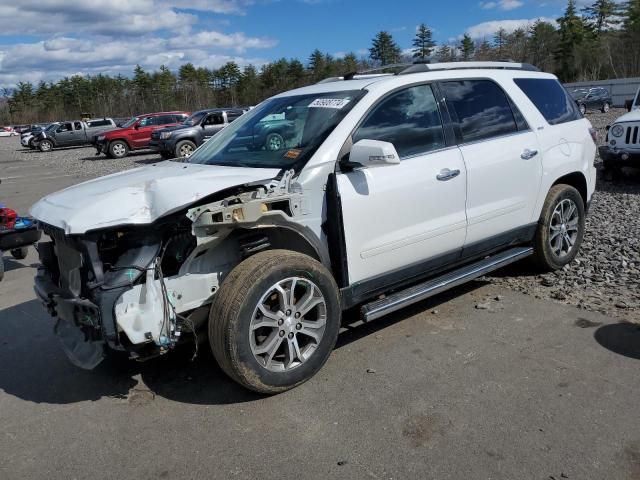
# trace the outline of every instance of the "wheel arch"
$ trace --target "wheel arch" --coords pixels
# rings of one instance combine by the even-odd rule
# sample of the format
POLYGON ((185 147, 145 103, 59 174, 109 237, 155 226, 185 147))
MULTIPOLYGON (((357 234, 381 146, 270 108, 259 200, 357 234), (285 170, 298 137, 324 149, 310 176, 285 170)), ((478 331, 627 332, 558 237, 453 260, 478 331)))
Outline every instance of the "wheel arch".
POLYGON ((586 210, 588 203, 588 186, 586 178, 582 172, 572 172, 561 177, 556 180, 551 186, 552 187, 559 184, 565 184, 574 187, 579 192, 586 210))
POLYGON ((125 143, 130 150, 132 150, 131 144, 130 143, 126 138, 122 137, 117 137, 119 138, 109 139, 108 142, 108 147, 106 148, 110 148, 111 144, 117 141, 121 141, 125 143))

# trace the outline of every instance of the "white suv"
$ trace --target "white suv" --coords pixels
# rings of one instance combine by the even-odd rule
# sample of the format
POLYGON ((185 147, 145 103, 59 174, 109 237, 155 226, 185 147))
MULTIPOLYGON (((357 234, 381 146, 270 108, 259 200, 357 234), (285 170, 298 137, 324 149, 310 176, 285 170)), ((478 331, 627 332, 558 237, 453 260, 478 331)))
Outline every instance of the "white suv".
POLYGON ((323 366, 335 344, 343 311, 359 305, 363 321, 369 321, 530 255, 545 269, 559 269, 574 259, 583 238, 586 211, 594 190, 595 132, 555 77, 526 65, 507 63, 414 64, 396 75, 352 75, 278 95, 261 103, 182 161, 169 161, 93 180, 45 197, 30 210, 51 240, 38 245, 42 265, 36 279, 36 291, 56 320, 55 330, 72 362, 84 368, 94 368, 108 352, 125 351, 133 358, 144 359, 170 351, 177 343, 198 341, 199 332, 207 332, 214 355, 224 371, 247 388, 266 393, 282 392, 307 380, 323 366), (276 117, 287 126, 280 148, 256 147, 253 138, 263 121, 276 117))

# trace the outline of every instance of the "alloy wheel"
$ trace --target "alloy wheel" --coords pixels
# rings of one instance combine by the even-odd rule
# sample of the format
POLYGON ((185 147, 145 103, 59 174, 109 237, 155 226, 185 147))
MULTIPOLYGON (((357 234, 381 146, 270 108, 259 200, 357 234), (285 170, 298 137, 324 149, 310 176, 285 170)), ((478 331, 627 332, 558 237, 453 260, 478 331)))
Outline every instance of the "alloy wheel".
POLYGON ((260 365, 270 371, 277 372, 286 372, 298 367, 309 360, 319 346, 324 334, 327 320, 327 308, 325 299, 320 289, 311 281, 305 278, 295 277, 280 281, 269 288, 260 300, 254 311, 249 330, 251 351, 260 365))
POLYGON ((580 220, 578 206, 570 199, 563 199, 556 207, 552 215, 549 227, 549 243, 552 251, 558 258, 562 258, 568 255, 572 250, 578 238, 579 232, 579 224, 580 220))

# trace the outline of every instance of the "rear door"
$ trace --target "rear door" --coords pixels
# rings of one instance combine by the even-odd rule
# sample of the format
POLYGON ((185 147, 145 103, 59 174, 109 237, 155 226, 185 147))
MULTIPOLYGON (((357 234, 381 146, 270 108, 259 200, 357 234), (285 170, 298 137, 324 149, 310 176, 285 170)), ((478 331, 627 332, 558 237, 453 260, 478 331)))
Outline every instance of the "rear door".
POLYGON ((205 142, 225 127, 225 121, 224 117, 223 112, 214 112, 207 115, 205 119, 203 120, 202 127, 204 131, 204 140, 205 142))
POLYGON ((447 103, 448 109, 457 127, 457 136, 467 169, 467 237, 465 243, 465 254, 473 254, 496 247, 526 233, 531 224, 542 174, 542 158, 536 134, 530 129, 522 115, 501 87, 494 81, 487 79, 442 82, 440 86, 447 103))
POLYGON ((431 84, 424 84, 404 88, 388 95, 375 106, 352 135, 353 143, 365 139, 390 142, 394 145, 401 159, 399 164, 356 169, 337 173, 337 183, 341 199, 346 243, 349 280, 351 284, 367 280, 375 282, 396 275, 395 281, 421 273, 458 258, 465 239, 466 225, 466 170, 460 150, 454 145, 447 144, 439 106, 431 84))

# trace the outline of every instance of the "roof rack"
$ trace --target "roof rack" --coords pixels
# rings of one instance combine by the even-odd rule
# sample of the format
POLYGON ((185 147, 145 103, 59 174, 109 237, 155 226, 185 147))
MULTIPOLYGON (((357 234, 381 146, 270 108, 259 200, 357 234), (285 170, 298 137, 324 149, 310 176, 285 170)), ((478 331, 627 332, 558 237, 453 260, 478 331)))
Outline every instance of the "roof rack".
POLYGON ((432 63, 420 61, 412 63, 401 63, 385 65, 379 67, 358 72, 351 72, 346 74, 342 77, 331 77, 323 80, 317 83, 326 83, 343 80, 365 79, 393 75, 402 75, 435 71, 454 70, 481 69, 491 69, 514 70, 530 71, 539 72, 539 68, 529 63, 518 63, 511 60, 499 60, 497 61, 473 61, 432 63), (386 70, 398 70, 394 73, 387 73, 375 74, 375 72, 383 72, 386 70))

